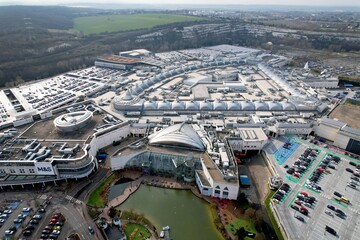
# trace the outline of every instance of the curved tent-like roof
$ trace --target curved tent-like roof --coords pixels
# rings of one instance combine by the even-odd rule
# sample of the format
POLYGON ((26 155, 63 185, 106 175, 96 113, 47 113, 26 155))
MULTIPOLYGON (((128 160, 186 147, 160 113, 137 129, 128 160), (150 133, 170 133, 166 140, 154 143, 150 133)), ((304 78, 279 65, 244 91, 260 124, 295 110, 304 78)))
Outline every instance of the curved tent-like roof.
POLYGON ((156 102, 148 101, 144 103, 144 110, 155 110, 157 109, 157 105, 156 102))
POLYGON ((200 110, 212 110, 212 104, 211 102, 203 101, 199 103, 200 105, 200 110))
POLYGON ((281 104, 283 108, 283 110, 290 111, 295 111, 296 109, 295 105, 293 103, 289 102, 281 102, 281 104))
POLYGON ((184 102, 178 101, 176 101, 172 103, 172 110, 183 110, 185 109, 185 105, 184 102))
POLYGON ((170 110, 171 108, 171 104, 168 102, 164 100, 165 101, 158 102, 157 107, 158 110, 170 110))
POLYGON ((218 111, 221 110, 221 111, 226 110, 226 104, 224 102, 220 101, 215 101, 213 104, 213 109, 218 111))
POLYGON ((255 102, 255 109, 258 111, 265 111, 269 110, 269 109, 268 105, 264 102, 255 102))
POLYGON ((239 102, 231 101, 232 102, 228 102, 227 105, 227 110, 232 111, 237 111, 241 110, 241 104, 240 106, 239 102))
POLYGON ((197 103, 192 101, 190 102, 186 102, 186 110, 199 110, 199 107, 197 103))
POLYGON ((151 86, 153 84, 149 79, 144 81, 143 82, 143 89, 145 89, 151 86))
POLYGON ((166 145, 174 147, 189 148, 204 151, 205 147, 201 139, 196 132, 190 125, 184 123, 182 124, 177 124, 166 128, 149 136, 149 145, 166 145))
POLYGON ((283 109, 282 105, 278 102, 274 102, 275 101, 271 102, 268 102, 269 110, 272 111, 279 111, 283 110, 283 109))
POLYGON ((255 107, 253 102, 249 102, 247 101, 245 102, 241 102, 242 110, 245 111, 251 111, 255 110, 255 107))
POLYGON ((136 95, 140 94, 143 90, 141 87, 142 86, 139 86, 136 82, 135 86, 132 87, 132 93, 136 95))

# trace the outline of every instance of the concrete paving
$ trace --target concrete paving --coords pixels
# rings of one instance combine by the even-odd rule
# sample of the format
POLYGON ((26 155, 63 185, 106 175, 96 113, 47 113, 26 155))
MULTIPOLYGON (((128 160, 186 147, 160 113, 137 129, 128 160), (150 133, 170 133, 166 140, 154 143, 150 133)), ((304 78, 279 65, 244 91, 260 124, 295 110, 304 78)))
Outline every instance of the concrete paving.
POLYGON ((355 167, 350 166, 349 162, 354 160, 350 159, 346 156, 332 150, 315 145, 295 137, 296 141, 302 143, 299 147, 289 158, 283 165, 279 165, 276 159, 270 154, 275 152, 276 148, 281 147, 284 141, 286 141, 287 137, 280 137, 267 146, 266 151, 268 152, 267 156, 280 176, 290 185, 292 190, 283 203, 275 205, 280 218, 288 233, 290 239, 359 239, 360 233, 360 220, 359 216, 360 212, 360 191, 346 186, 350 179, 351 174, 344 169, 349 168, 355 169, 355 167), (300 179, 290 179, 286 173, 285 164, 291 166, 293 163, 307 147, 316 148, 320 151, 316 159, 311 166, 303 175, 300 179), (334 164, 337 170, 329 169, 330 174, 324 174, 318 184, 323 190, 319 193, 305 187, 306 182, 318 165, 329 153, 337 155, 341 157, 341 162, 337 165, 334 164), (317 201, 312 208, 308 208, 309 212, 308 217, 290 208, 297 195, 300 191, 305 191, 311 196, 315 197, 317 201), (332 216, 325 214, 325 211, 336 213, 326 207, 331 204, 336 208, 342 210, 347 216, 344 220, 336 215, 332 216), (335 190, 350 200, 350 205, 336 201, 333 194, 335 190), (331 226, 337 233, 336 237, 325 231, 325 226, 331 226), (298 215, 305 219, 304 223, 294 217, 298 215))

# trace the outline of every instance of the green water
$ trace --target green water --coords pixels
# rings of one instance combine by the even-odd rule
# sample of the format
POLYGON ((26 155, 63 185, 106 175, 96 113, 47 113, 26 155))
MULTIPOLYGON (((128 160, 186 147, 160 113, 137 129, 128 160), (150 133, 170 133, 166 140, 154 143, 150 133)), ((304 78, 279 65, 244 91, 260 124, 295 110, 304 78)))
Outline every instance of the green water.
POLYGON ((193 195, 191 191, 167 189, 143 185, 142 184, 138 190, 130 196, 130 198, 117 208, 123 210, 128 210, 132 209, 134 212, 141 213, 154 224, 159 232, 163 226, 170 225, 170 238, 177 240, 223 240, 222 236, 217 230, 213 224, 213 220, 211 214, 209 204, 193 195))

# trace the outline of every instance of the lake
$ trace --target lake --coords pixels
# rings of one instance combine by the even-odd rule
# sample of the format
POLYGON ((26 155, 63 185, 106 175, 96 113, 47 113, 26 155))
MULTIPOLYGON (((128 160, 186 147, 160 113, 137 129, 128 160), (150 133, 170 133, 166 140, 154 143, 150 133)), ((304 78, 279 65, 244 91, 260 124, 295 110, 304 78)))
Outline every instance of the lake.
POLYGON ((117 207, 117 209, 124 210, 132 210, 137 213, 141 213, 156 226, 158 232, 165 226, 169 225, 171 229, 170 232, 170 238, 177 240, 200 240, 204 239, 209 240, 224 240, 220 233, 216 229, 211 215, 210 206, 206 201, 200 199, 194 195, 188 190, 180 190, 168 189, 144 185, 141 185, 138 190, 127 199, 124 203, 117 207))

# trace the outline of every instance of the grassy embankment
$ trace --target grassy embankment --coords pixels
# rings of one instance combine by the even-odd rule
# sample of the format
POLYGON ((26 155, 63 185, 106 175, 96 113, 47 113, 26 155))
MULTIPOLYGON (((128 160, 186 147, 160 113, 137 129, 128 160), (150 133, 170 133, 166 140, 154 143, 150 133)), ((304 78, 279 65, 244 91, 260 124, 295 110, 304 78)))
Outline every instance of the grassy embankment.
POLYGON ((115 32, 133 30, 151 28, 156 26, 169 24, 174 23, 182 22, 199 21, 204 20, 204 18, 189 16, 169 14, 144 14, 122 15, 104 15, 84 17, 79 17, 74 19, 74 28, 79 31, 86 35, 94 34, 98 34, 108 32, 115 32))
POLYGON ((265 205, 266 209, 267 212, 273 227, 279 240, 284 240, 284 239, 277 223, 270 208, 270 201, 272 197, 275 193, 277 191, 270 191, 270 192, 265 201, 265 205))
POLYGON ((105 207, 106 195, 108 193, 104 192, 107 191, 108 187, 116 178, 117 177, 116 174, 112 174, 104 180, 90 195, 88 202, 88 206, 94 207, 101 208, 105 207))

